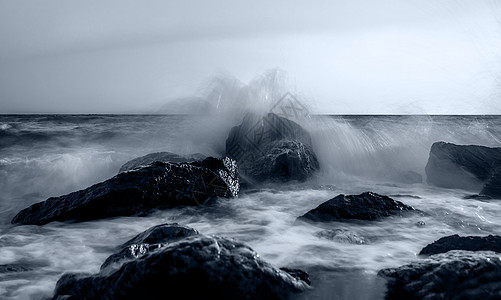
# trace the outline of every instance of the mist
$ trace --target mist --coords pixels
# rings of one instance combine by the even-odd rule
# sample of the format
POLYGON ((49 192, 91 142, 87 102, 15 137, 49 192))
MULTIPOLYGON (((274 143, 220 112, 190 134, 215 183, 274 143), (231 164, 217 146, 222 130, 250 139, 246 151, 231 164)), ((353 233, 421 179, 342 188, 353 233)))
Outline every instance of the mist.
POLYGON ((200 97, 214 77, 231 76, 246 84, 268 70, 278 68, 287 72, 289 85, 287 89, 311 101, 313 113, 323 114, 501 114, 501 53, 501 4, 496 1, 361 1, 275 1, 236 2, 219 0, 208 3, 193 1, 150 1, 146 4, 138 1, 0 1, 0 113, 169 113, 164 106, 174 99, 200 97))

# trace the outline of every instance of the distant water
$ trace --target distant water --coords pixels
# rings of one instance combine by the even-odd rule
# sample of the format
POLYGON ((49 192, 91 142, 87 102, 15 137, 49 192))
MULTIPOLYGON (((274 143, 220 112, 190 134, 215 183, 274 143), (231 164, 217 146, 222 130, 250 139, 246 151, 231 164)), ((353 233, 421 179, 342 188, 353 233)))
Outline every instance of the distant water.
POLYGON ((2 115, 0 121, 0 273, 0 299, 41 299, 51 295, 57 280, 64 272, 97 272, 102 262, 114 251, 114 247, 153 225, 168 222, 176 222, 193 227, 203 233, 233 237, 246 242, 259 253, 262 258, 279 267, 286 266, 302 268, 310 273, 314 290, 300 295, 299 299, 381 299, 385 294, 384 282, 375 275, 380 268, 399 266, 416 259, 416 253, 427 244, 443 236, 452 234, 473 235, 499 234, 501 227, 501 201, 482 201, 461 199, 473 191, 440 189, 426 185, 424 170, 432 143, 436 141, 501 147, 501 116, 315 116, 301 124, 311 132, 322 169, 317 177, 305 183, 290 185, 267 185, 260 189, 241 194, 237 199, 223 200, 215 207, 179 208, 158 212, 148 217, 124 217, 73 224, 53 223, 42 226, 12 226, 9 221, 20 210, 36 202, 84 188, 114 176, 122 164, 133 158, 153 152, 168 151, 183 154, 198 152, 216 156, 224 154, 224 143, 229 129, 238 123, 224 118, 176 115, 2 115), (334 223, 323 228, 310 225, 293 226, 295 218, 338 194, 357 193, 371 191, 387 195, 426 212, 427 216, 414 215, 403 218, 397 217, 369 223, 334 223), (320 238, 315 234, 325 229, 347 229, 366 239, 366 244, 352 244, 320 238), (425 183, 410 183, 405 174, 421 175, 425 183), (18 272, 3 272, 7 265, 17 267, 18 272), (417 221, 424 221, 426 226, 416 226, 417 221))

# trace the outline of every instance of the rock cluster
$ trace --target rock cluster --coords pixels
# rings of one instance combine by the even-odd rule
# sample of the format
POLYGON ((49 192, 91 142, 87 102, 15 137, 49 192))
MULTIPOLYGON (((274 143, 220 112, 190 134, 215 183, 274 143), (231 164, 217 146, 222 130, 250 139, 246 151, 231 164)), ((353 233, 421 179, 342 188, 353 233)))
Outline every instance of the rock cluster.
POLYGON ((105 264, 98 274, 65 274, 57 282, 53 299, 60 299, 66 297, 72 297, 79 299, 158 299, 167 297, 189 299, 286 299, 292 294, 303 291, 309 288, 308 274, 300 270, 286 268, 282 270, 274 267, 260 259, 257 253, 244 244, 228 238, 200 235, 193 229, 175 224, 164 224, 150 229, 122 245, 130 248, 136 245, 148 245, 146 252, 123 259, 114 269, 105 264), (143 243, 148 241, 154 244, 143 243))
POLYGON ((438 240, 422 249, 420 253, 429 257, 400 267, 380 270, 379 275, 387 279, 387 299, 501 299, 501 260, 499 255, 500 249, 501 236, 473 237, 461 237, 457 235, 453 235, 438 240))
POLYGON ((226 141, 226 155, 237 161, 241 175, 246 177, 248 181, 254 182, 271 181, 288 181, 293 180, 304 181, 313 175, 319 168, 318 160, 313 150, 310 134, 303 128, 295 122, 272 113, 268 113, 263 118, 253 114, 247 114, 240 125, 232 128, 226 141))

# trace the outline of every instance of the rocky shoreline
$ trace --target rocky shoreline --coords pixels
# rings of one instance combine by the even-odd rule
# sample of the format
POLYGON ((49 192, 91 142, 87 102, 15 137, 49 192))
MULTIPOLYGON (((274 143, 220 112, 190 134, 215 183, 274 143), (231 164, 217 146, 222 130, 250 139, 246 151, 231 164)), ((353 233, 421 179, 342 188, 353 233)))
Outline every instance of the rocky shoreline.
MULTIPOLYGON (((42 225, 52 222, 78 222, 124 216, 145 216, 154 211, 176 207, 216 205, 218 197, 236 201, 240 191, 264 183, 302 182, 313 178, 320 168, 309 133, 297 123, 271 113, 260 118, 250 114, 245 116, 242 123, 231 130, 227 139, 225 156, 220 158, 208 157, 202 154, 183 156, 167 152, 154 153, 126 162, 115 177, 85 189, 37 203, 19 212, 12 221, 14 225, 42 225)), ((315 282, 310 282, 309 275, 295 266, 273 266, 261 259, 255 251, 244 243, 228 238, 201 234, 196 229, 177 224, 161 224, 150 228, 117 247, 115 252, 104 261, 99 272, 95 274, 64 274, 57 283, 52 299, 111 299, 156 298, 167 291, 172 296, 181 295, 187 299, 209 298, 232 299, 287 299, 292 295, 315 288, 315 282)), ((405 266, 380 270, 378 275, 387 280, 387 299, 461 298, 496 299, 501 297, 501 262, 497 253, 501 253, 501 236, 453 236, 444 237, 425 247, 419 254, 422 258, 405 266)), ((426 171, 428 184, 441 187, 471 190, 491 201, 501 198, 501 148, 491 148, 480 146, 461 146, 437 141, 431 148, 426 171)), ((376 222, 391 218, 403 218, 422 211, 386 196, 371 192, 367 192, 357 195, 338 195, 296 218, 295 226, 323 224, 329 228, 317 233, 317 237, 354 244, 366 244, 366 240, 355 233, 336 228, 335 222, 376 222)))

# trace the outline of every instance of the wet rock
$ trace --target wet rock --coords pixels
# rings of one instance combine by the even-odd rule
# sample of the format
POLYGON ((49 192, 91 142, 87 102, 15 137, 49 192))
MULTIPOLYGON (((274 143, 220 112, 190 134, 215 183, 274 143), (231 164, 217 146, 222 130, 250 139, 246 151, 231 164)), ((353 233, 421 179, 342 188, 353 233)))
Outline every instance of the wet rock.
POLYGON ((33 268, 24 265, 22 264, 4 264, 0 265, 0 274, 3 273, 13 273, 31 271, 32 269, 33 268))
POLYGON ((485 200, 492 200, 493 198, 489 196, 485 195, 479 195, 476 194, 472 195, 468 195, 462 198, 465 199, 467 199, 482 200, 480 201, 485 200))
POLYGON ((233 240, 220 237, 209 237, 201 235, 195 235, 163 246, 151 252, 125 264, 117 270, 106 274, 100 273, 90 276, 86 274, 64 274, 56 284, 54 299, 61 296, 72 296, 79 299, 154 299, 167 297, 189 299, 287 299, 291 294, 308 289, 308 284, 302 280, 294 277, 289 274, 270 265, 259 258, 256 252, 244 244, 233 240))
POLYGON ((285 268, 280 268, 280 270, 284 271, 293 277, 298 280, 303 281, 309 285, 311 284, 309 276, 309 274, 299 269, 295 269, 284 267, 285 268))
POLYGON ((398 215, 406 211, 415 211, 413 207, 404 204, 389 197, 370 192, 366 192, 359 195, 339 195, 321 204, 316 208, 309 211, 297 220, 320 222, 324 222, 355 219, 360 220, 375 220, 379 218, 394 215, 398 215))
POLYGON ((495 236, 491 235, 482 237, 480 236, 469 236, 461 237, 457 234, 451 236, 443 237, 436 241, 428 245, 420 251, 419 255, 431 255, 435 254, 444 253, 453 250, 482 251, 488 251, 501 252, 501 236, 495 236))
POLYGON ((428 162, 425 169, 428 183, 439 187, 464 189, 476 191, 480 191, 485 184, 490 180, 496 168, 501 167, 501 148, 495 148, 473 145, 456 145, 451 143, 437 142, 432 145, 428 162))
POLYGON ((293 180, 304 181, 319 169, 319 164, 313 149, 310 134, 297 123, 272 113, 261 118, 256 115, 248 114, 244 117, 242 124, 232 128, 226 141, 226 155, 237 161, 241 175, 250 182, 275 181, 288 181, 293 180))
POLYGON ((186 205, 200 205, 217 197, 235 197, 239 191, 238 171, 235 161, 229 158, 218 159, 210 157, 202 161, 187 163, 170 163, 156 162, 148 166, 121 173, 110 179, 94 185, 89 188, 58 197, 53 197, 24 209, 15 216, 11 223, 32 224, 40 225, 55 221, 84 221, 119 216, 142 215, 148 214, 151 210, 186 205))
POLYGON ((421 227, 423 227, 427 224, 423 221, 418 221, 417 223, 416 221, 416 226, 421 227))
POLYGON ((480 193, 481 196, 485 196, 496 199, 501 199, 501 168, 499 167, 494 170, 494 171, 492 175, 486 183, 481 192, 480 193))
POLYGON ((127 162, 120 167, 119 173, 132 170, 137 168, 146 166, 156 161, 165 162, 177 163, 186 162, 191 162, 204 159, 208 156, 198 153, 184 156, 169 152, 156 152, 158 153, 153 153, 140 157, 134 159, 127 162))
POLYGON ((101 272, 106 271, 108 272, 113 269, 118 269, 124 262, 136 259, 156 249, 158 249, 168 243, 171 243, 190 236, 199 234, 198 231, 192 228, 173 223, 174 224, 163 224, 155 226, 139 234, 135 237, 128 241, 118 247, 119 252, 114 254, 107 258, 101 266, 101 272))
POLYGON ((501 299, 501 261, 498 254, 491 252, 450 251, 442 254, 433 255, 426 259, 396 268, 380 270, 379 275, 387 279, 387 299, 501 299))
POLYGON ((348 230, 342 229, 337 229, 333 230, 324 230, 316 233, 315 235, 318 237, 322 238, 343 243, 358 244, 366 244, 367 242, 365 238, 361 236, 360 236, 356 233, 348 230))
POLYGON ((260 181, 264 181, 278 179, 282 181, 296 180, 300 181, 304 181, 320 168, 315 154, 310 147, 295 140, 282 140, 280 141, 271 143, 263 148, 263 155, 258 157, 254 162, 253 167, 247 170, 251 177, 260 181))

